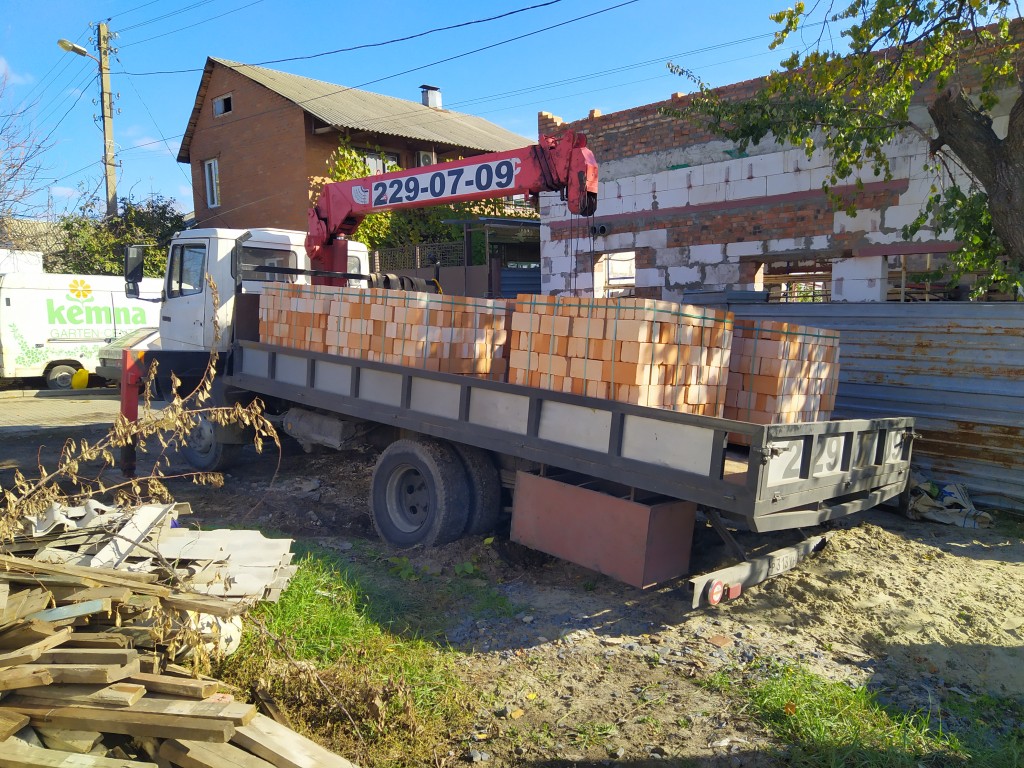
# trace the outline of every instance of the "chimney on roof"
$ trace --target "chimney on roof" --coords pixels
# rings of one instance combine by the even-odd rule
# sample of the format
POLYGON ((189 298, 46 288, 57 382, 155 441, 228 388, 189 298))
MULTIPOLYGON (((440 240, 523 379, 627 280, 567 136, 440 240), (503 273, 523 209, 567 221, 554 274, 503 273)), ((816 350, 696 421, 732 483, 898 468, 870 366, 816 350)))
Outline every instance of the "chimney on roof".
POLYGON ((442 110, 442 100, 440 88, 432 85, 421 85, 422 104, 433 109, 442 110))

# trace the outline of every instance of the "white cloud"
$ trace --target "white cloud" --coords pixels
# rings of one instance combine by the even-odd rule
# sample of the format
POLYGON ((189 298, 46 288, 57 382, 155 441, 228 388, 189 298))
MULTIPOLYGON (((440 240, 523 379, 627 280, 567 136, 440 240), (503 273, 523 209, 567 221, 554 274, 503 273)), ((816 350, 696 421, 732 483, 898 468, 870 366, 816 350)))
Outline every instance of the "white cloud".
POLYGON ((62 186, 52 186, 50 189, 50 193, 54 198, 69 199, 78 195, 78 190, 74 188, 62 186))
POLYGON ((5 79, 8 84, 13 85, 24 85, 32 83, 34 80, 31 75, 15 73, 10 67, 7 61, 4 57, 0 57, 0 79, 5 79))

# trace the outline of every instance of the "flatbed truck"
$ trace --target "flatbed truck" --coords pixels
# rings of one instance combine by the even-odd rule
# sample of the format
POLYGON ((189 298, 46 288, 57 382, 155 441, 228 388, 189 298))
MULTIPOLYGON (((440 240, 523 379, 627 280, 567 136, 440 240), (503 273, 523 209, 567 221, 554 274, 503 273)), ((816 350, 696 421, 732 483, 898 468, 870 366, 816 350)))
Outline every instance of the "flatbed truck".
MULTIPOLYGON (((159 386, 166 389, 172 370, 186 393, 202 379, 212 339, 199 333, 191 347, 167 344, 182 316, 218 320, 223 358, 215 388, 217 404, 247 403, 258 397, 286 431, 306 446, 317 444, 340 448, 373 434, 384 446, 372 476, 370 506, 375 527, 383 539, 396 547, 429 546, 492 530, 510 500, 512 539, 644 587, 687 573, 698 508, 733 550, 739 565, 691 579, 694 605, 713 604, 740 594, 744 588, 788 568, 824 542, 821 536, 757 558, 746 558, 729 529, 762 532, 798 529, 831 521, 900 497, 908 483, 914 427, 913 418, 843 420, 781 425, 760 425, 661 409, 268 344, 258 338, 260 280, 376 281, 365 269, 365 249, 349 240, 327 242, 335 219, 350 229, 353 213, 334 200, 331 216, 319 208, 310 213, 310 233, 275 230, 201 230, 181 233, 172 242, 161 322, 161 345, 142 358, 159 360, 159 386), (189 248, 207 282, 190 279, 191 292, 181 291, 182 255, 189 248), (213 307, 208 283, 217 286, 221 306, 213 307), (741 436, 742 447, 730 443, 730 435, 741 436)), ((203 421, 187 442, 186 458, 200 469, 219 469, 231 461, 248 438, 243 431, 203 421)), ((577 207, 594 211, 583 173, 577 179, 577 207)), ((475 167, 490 161, 463 161, 464 172, 481 178, 475 167)), ((387 190, 392 183, 386 174, 373 184, 387 190)), ((125 272, 130 281, 136 263, 129 257, 125 272)), ((430 169, 417 170, 429 190, 430 169)))

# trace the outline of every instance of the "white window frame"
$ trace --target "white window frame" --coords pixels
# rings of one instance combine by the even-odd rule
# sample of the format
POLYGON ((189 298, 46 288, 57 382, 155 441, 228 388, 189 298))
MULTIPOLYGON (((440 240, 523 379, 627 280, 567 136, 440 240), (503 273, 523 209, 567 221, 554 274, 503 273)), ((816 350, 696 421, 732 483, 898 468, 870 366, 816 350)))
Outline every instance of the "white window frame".
POLYGON ((207 208, 216 208, 220 206, 219 175, 219 164, 217 158, 213 158, 203 162, 204 181, 205 185, 207 208))
POLYGON ((233 93, 228 93, 213 99, 213 114, 215 118, 230 114, 233 110, 233 93), (227 109, 223 108, 225 104, 229 105, 227 109), (218 111, 218 104, 222 108, 218 111))

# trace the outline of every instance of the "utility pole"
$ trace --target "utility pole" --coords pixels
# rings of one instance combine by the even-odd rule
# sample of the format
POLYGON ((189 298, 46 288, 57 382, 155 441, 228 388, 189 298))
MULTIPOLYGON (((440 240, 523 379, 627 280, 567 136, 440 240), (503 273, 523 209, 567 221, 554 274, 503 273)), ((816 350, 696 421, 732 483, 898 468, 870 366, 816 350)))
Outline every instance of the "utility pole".
POLYGON ((101 107, 104 148, 105 183, 107 203, 107 217, 116 216, 118 211, 116 191, 116 173, 113 128, 113 99, 110 88, 109 65, 109 31, 106 22, 98 23, 97 42, 99 57, 101 92, 101 107))
POLYGON ((117 216, 116 169, 113 130, 113 99, 110 88, 109 65, 109 30, 106 22, 99 22, 97 26, 97 47, 99 58, 92 55, 81 46, 64 39, 58 40, 58 44, 63 50, 92 59, 99 64, 101 92, 101 105, 102 127, 104 139, 104 153, 103 160, 105 171, 105 180, 107 207, 107 217, 117 216))

